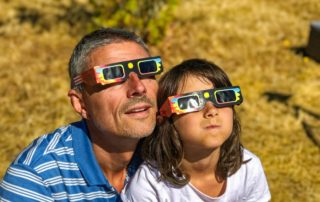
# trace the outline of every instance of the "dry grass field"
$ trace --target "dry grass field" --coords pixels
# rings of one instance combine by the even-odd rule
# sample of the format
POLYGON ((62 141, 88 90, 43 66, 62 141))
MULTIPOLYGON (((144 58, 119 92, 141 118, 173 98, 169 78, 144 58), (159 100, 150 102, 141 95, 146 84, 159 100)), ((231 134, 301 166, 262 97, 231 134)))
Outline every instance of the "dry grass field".
MULTIPOLYGON (((238 109, 243 127, 242 139, 244 146, 258 155, 262 160, 272 194, 272 201, 299 201, 316 202, 320 201, 320 147, 308 134, 320 142, 320 64, 307 57, 295 54, 294 48, 307 46, 311 20, 320 20, 320 0, 289 0, 285 1, 269 0, 188 0, 181 2, 174 11, 174 20, 168 25, 163 40, 158 44, 151 47, 153 53, 161 55, 167 68, 188 58, 199 57, 209 59, 225 69, 232 79, 233 83, 242 87, 245 101, 238 109)), ((72 110, 67 95, 69 84, 67 73, 67 63, 72 49, 83 33, 75 33, 69 25, 58 21, 51 22, 51 29, 43 30, 45 26, 29 23, 22 23, 14 17, 17 13, 16 8, 22 5, 42 12, 45 19, 49 22, 53 15, 60 12, 57 1, 52 0, 48 1, 34 0, 27 1, 17 0, 12 1, 0 0, 0 97, 0 129, 2 133, 0 137, 0 179, 15 156, 36 137, 79 118, 72 110)), ((66 0, 59 3, 68 5, 72 1, 66 0)), ((86 0, 77 0, 85 5, 86 0)))

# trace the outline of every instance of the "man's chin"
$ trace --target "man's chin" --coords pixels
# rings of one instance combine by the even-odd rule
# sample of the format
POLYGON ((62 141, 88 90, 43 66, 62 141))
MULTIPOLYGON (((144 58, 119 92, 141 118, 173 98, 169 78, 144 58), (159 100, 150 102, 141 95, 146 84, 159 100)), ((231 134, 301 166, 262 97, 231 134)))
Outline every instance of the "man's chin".
POLYGON ((124 128, 126 135, 124 136, 135 138, 141 138, 149 136, 153 132, 155 125, 156 124, 146 123, 144 124, 137 124, 134 126, 124 128))
POLYGON ((156 118, 155 113, 148 113, 150 114, 146 117, 138 117, 140 118, 133 116, 123 116, 122 119, 117 123, 122 123, 122 129, 125 134, 125 136, 129 137, 138 138, 146 137, 152 133, 155 127, 156 123, 156 118), (153 116, 150 115, 152 114, 153 116))

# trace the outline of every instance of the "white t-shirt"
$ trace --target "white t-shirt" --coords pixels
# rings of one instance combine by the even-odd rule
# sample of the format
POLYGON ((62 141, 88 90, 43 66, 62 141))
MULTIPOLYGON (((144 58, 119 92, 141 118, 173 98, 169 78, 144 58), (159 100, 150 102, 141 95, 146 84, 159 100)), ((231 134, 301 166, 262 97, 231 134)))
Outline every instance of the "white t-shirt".
POLYGON ((249 151, 245 149, 243 150, 244 160, 252 159, 245 164, 243 164, 237 172, 231 176, 227 178, 227 186, 224 194, 218 197, 211 197, 202 193, 193 186, 190 182, 184 186, 180 188, 175 187, 163 181, 158 181, 159 172, 154 169, 150 169, 145 163, 140 166, 136 173, 123 190, 121 194, 122 201, 145 202, 157 202, 155 201, 164 202, 198 202, 202 201, 209 202, 239 202, 244 201, 249 202, 265 202, 270 200, 271 198, 265 174, 264 173, 262 165, 258 157, 249 151))

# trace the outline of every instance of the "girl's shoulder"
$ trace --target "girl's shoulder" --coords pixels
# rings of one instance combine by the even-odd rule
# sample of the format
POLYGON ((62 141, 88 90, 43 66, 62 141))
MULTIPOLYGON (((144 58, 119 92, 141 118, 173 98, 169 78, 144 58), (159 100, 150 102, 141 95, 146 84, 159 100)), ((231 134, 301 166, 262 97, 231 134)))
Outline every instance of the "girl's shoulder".
POLYGON ((260 158, 256 155, 247 149, 245 148, 243 148, 243 161, 247 161, 248 160, 256 162, 260 162, 260 158))
POLYGON ((228 180, 227 187, 229 183, 229 187, 226 189, 231 193, 239 193, 239 197, 241 195, 243 200, 248 201, 269 201, 271 197, 266 177, 264 171, 263 166, 259 157, 255 154, 248 150, 244 148, 243 151, 243 160, 244 162, 236 173, 229 177, 228 180))
POLYGON ((246 201, 269 201, 271 197, 267 180, 260 158, 258 156, 247 149, 243 148, 243 160, 247 163, 243 163, 238 171, 232 176, 228 179, 228 183, 231 185, 230 188, 231 193, 239 193, 239 196, 241 196, 241 200, 246 201))
POLYGON ((243 148, 243 163, 239 169, 236 173, 236 174, 240 175, 244 175, 249 177, 253 177, 258 176, 264 173, 262 163, 259 157, 258 156, 247 149, 243 148), (250 175, 247 174, 250 173, 250 175))
POLYGON ((153 166, 152 165, 147 163, 148 162, 143 162, 139 167, 135 174, 133 178, 136 178, 137 181, 146 181, 144 180, 155 182, 153 183, 158 183, 159 181, 160 176, 160 172, 153 166))

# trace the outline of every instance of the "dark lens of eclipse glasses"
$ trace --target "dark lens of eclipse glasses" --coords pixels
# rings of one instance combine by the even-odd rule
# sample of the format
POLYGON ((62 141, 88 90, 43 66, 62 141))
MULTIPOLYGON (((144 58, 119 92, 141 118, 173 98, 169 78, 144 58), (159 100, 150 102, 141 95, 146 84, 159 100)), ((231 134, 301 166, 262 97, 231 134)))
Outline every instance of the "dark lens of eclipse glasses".
POLYGON ((118 65, 116 66, 114 66, 108 67, 104 69, 103 70, 103 75, 106 81, 107 80, 111 79, 122 78, 124 76, 124 72, 122 66, 118 65))
POLYGON ((157 71, 157 65, 155 61, 151 60, 147 61, 143 61, 139 63, 139 69, 141 74, 144 74, 153 73, 157 71))

